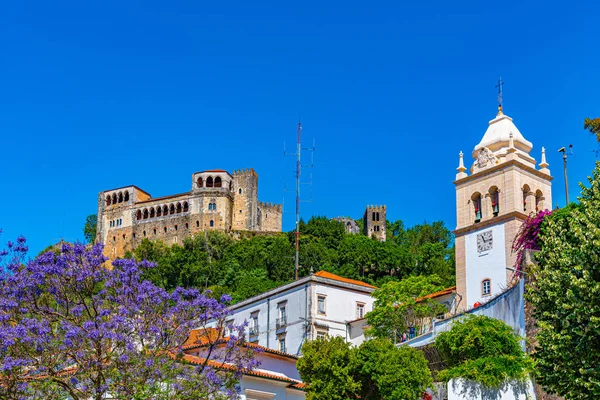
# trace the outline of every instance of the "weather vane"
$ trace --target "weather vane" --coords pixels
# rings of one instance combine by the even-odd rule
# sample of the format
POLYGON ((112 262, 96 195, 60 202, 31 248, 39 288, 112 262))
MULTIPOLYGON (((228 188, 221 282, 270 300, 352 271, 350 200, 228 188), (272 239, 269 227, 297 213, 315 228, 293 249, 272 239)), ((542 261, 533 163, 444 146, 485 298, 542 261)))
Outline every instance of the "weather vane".
POLYGON ((503 82, 501 76, 498 81, 498 84, 494 87, 498 88, 498 104, 500 111, 502 108, 502 104, 503 98, 502 100, 503 90, 503 82))

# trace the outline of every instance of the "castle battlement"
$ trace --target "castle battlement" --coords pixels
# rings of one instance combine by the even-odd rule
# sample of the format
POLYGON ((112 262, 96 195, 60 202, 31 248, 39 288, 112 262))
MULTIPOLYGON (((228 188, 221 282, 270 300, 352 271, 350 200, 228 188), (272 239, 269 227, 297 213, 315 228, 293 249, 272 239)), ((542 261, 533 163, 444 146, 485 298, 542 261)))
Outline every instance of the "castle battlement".
POLYGON ((98 198, 98 220, 96 242, 105 244, 105 254, 112 258, 124 256, 126 251, 133 250, 143 239, 160 240, 168 244, 182 243, 185 238, 207 230, 232 231, 246 230, 268 232, 282 232, 282 205, 273 203, 258 201, 258 175, 254 169, 248 168, 241 170, 236 170, 231 174, 225 170, 215 169, 192 173, 192 184, 189 192, 153 198, 149 193, 133 185, 121 187, 100 192, 98 198))

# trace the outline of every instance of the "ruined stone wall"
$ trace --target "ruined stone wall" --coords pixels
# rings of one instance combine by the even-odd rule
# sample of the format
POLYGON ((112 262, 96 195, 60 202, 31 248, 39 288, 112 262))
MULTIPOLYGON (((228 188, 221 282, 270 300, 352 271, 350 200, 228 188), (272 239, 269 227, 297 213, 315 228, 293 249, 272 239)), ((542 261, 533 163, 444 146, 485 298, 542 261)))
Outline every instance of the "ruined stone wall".
POLYGON ((258 230, 266 232, 282 232, 282 205, 278 204, 263 202, 259 202, 259 213, 260 217, 259 222, 259 228, 258 230))
POLYGON ((367 206, 363 217, 364 221, 364 232, 366 236, 370 237, 374 237, 380 241, 386 241, 386 206, 384 205, 382 206, 367 206))
POLYGON ((258 174, 252 169, 234 171, 233 176, 234 201, 233 210, 233 217, 232 230, 256 230, 258 223, 258 174))

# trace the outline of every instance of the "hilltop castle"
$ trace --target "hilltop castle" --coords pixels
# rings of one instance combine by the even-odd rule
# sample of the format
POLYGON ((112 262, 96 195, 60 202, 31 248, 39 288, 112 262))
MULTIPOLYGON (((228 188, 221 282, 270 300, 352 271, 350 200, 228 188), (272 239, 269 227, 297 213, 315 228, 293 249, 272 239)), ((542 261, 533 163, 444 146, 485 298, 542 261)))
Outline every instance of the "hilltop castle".
POLYGON ((110 258, 123 257, 126 251, 134 249, 145 238, 162 241, 169 244, 181 243, 184 238, 206 230, 278 232, 282 232, 282 206, 277 204, 258 202, 258 175, 253 169, 237 170, 231 174, 223 170, 210 170, 194 173, 192 177, 192 189, 185 193, 155 198, 143 190, 133 185, 100 192, 98 200, 98 220, 96 241, 105 245, 104 254, 110 258))

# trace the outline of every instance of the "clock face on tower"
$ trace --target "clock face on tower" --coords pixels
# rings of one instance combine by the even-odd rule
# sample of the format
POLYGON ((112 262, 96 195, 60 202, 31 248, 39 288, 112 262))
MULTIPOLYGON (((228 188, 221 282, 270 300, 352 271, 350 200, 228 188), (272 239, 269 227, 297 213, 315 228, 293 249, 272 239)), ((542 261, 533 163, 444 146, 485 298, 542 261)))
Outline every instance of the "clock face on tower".
POLYGON ((492 232, 493 231, 489 230, 478 234, 477 237, 477 249, 479 253, 480 253, 491 250, 493 246, 493 237, 492 232))

